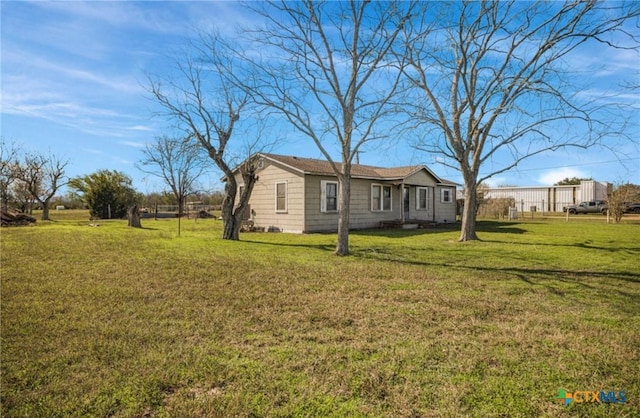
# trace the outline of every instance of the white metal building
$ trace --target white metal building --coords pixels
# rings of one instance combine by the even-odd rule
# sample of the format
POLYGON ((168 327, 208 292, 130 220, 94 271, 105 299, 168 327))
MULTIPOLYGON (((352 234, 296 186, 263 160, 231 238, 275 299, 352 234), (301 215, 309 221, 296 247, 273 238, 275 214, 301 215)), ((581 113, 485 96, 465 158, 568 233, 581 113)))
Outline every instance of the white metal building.
MULTIPOLYGON (((607 196, 611 186, 608 182, 588 181, 583 181, 578 185, 555 186, 509 187, 502 187, 483 189, 484 193, 484 198, 513 198, 516 203, 516 207, 519 211, 562 212, 563 207, 572 204, 576 204, 583 201, 598 200, 607 200, 607 196)), ((458 190, 458 199, 464 199, 464 190, 458 190)))

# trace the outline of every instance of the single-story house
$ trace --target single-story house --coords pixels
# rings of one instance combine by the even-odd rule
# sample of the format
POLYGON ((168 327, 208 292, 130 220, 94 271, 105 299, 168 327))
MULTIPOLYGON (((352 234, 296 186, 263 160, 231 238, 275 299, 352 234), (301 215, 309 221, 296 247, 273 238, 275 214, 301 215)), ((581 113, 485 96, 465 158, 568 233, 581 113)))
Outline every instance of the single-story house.
MULTIPOLYGON (((267 230, 297 233, 336 231, 338 226, 339 184, 329 162, 324 160, 260 153, 254 156, 258 158, 257 173, 258 179, 254 187, 246 214, 255 227, 267 230)), ((350 229, 377 228, 386 222, 409 223, 444 223, 456 221, 456 184, 440 178, 425 166, 413 166, 386 168, 355 164, 352 167, 350 229)), ((243 187, 240 171, 235 170, 239 188, 243 187)))

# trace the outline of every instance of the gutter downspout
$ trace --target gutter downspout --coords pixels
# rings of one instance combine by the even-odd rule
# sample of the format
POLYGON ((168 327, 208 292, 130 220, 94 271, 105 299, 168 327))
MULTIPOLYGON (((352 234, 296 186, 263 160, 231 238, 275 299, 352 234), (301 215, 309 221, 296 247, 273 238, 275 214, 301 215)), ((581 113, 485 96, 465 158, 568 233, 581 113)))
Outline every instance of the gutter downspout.
POLYGON ((432 198, 433 196, 432 203, 432 222, 436 222, 435 206, 436 202, 436 191, 437 185, 433 187, 432 192, 432 198))
POLYGON ((405 206, 404 208, 405 202, 405 191, 406 193, 405 186, 404 181, 403 181, 400 188, 401 192, 400 202, 402 203, 398 206, 400 206, 401 216, 401 224, 405 224, 406 221, 405 216, 405 206))

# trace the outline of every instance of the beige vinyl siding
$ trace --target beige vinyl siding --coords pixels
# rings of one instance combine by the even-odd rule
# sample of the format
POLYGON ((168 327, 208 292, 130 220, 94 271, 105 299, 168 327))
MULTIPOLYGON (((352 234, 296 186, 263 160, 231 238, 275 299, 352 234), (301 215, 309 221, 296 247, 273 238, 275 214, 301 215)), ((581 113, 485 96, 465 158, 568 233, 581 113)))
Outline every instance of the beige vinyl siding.
POLYGON ((264 167, 258 171, 259 181, 255 184, 250 201, 250 208, 255 226, 274 231, 299 233, 304 231, 304 184, 302 175, 290 171, 271 163, 265 163, 264 167), (286 211, 280 212, 276 210, 276 187, 277 183, 286 183, 286 211))
POLYGON ((434 206, 435 208, 435 221, 441 223, 448 223, 455 222, 456 218, 456 194, 455 187, 451 186, 438 186, 436 189, 434 206), (442 189, 446 189, 450 191, 451 201, 446 203, 442 201, 442 189))
MULTIPOLYGON (((401 191, 390 183, 386 182, 351 178, 350 229, 359 229, 380 227, 380 221, 400 219, 402 207, 401 191), (392 201, 392 211, 371 211, 371 186, 373 184, 391 185, 392 201)), ((305 232, 322 231, 336 231, 338 226, 338 213, 321 213, 321 181, 336 181, 333 177, 307 175, 305 188, 306 200, 305 210, 307 215, 307 221, 305 227, 305 232)))
MULTIPOLYGON (((323 195, 321 189, 324 182, 337 182, 337 178, 329 175, 311 174, 303 174, 299 170, 276 161, 264 160, 264 164, 257 172, 259 179, 254 188, 250 201, 251 218, 256 226, 267 230, 298 233, 307 232, 336 231, 338 227, 338 211, 323 211, 321 203, 323 195), (279 183, 286 188, 285 210, 276 210, 277 200, 276 191, 279 183)), ((350 229, 377 228, 382 221, 402 220, 404 213, 404 205, 403 186, 409 187, 409 215, 406 221, 417 220, 443 222, 455 222, 455 187, 449 185, 452 195, 452 203, 441 203, 441 188, 434 177, 426 170, 421 170, 402 180, 391 180, 351 178, 350 229), (373 184, 391 188, 391 210, 372 210, 372 188, 373 184), (418 210, 416 206, 416 187, 425 187, 427 191, 427 208, 418 210)), ((242 178, 238 173, 237 178, 240 183, 242 178)))
POLYGON ((434 221, 434 211, 435 203, 434 194, 435 188, 432 186, 411 186, 409 190, 410 205, 409 208, 409 220, 434 221), (426 208, 417 208, 417 189, 421 188, 426 191, 426 208))
POLYGON ((409 217, 405 221, 417 220, 422 221, 437 221, 436 216, 433 216, 437 206, 437 202, 439 198, 437 187, 437 181, 430 173, 425 170, 421 170, 404 179, 403 183, 407 187, 409 187, 409 217), (427 209, 417 209, 417 198, 416 191, 418 187, 426 188, 427 194, 427 209))
MULTIPOLYGON (((326 231, 332 231, 337 230, 338 222, 338 212, 321 212, 321 195, 322 197, 321 184, 324 181, 337 181, 336 177, 322 176, 316 176, 306 175, 305 178, 304 194, 306 197, 304 204, 304 210, 306 214, 306 219, 304 227, 304 232, 326 231)), ((338 189, 338 197, 340 192, 338 189)))
POLYGON ((421 186, 425 186, 436 187, 437 183, 436 179, 431 176, 426 170, 421 170, 404 179, 404 185, 421 186))
POLYGON ((401 190, 390 183, 376 180, 360 179, 352 179, 351 194, 351 206, 350 227, 354 229, 374 228, 379 227, 381 221, 400 219, 402 207, 402 197, 401 190), (391 186, 391 211, 372 211, 372 184, 387 186, 391 186))

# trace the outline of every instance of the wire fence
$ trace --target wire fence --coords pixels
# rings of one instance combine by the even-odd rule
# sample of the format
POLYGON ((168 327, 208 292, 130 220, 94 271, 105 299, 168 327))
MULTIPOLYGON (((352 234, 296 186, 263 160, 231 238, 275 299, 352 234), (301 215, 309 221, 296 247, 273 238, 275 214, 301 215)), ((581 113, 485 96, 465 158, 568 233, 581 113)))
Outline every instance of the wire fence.
MULTIPOLYGON (((155 217, 159 218, 174 217, 179 217, 179 205, 156 205, 152 207, 143 207, 141 211, 144 217, 155 217)), ((182 216, 191 217, 198 215, 207 214, 215 216, 219 213, 221 209, 220 205, 206 205, 200 204, 196 205, 190 204, 186 204, 183 208, 182 216)))

